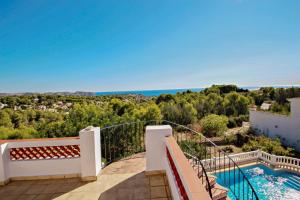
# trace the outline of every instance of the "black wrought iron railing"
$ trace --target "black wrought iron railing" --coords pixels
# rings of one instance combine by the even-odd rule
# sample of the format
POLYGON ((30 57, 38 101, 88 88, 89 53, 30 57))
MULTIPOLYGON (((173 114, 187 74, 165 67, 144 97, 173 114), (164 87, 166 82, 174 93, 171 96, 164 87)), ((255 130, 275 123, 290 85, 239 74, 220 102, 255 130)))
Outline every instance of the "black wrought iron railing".
POLYGON ((145 129, 147 125, 152 125, 159 124, 154 120, 152 121, 140 121, 118 124, 109 126, 102 128, 100 132, 101 136, 100 135, 101 141, 101 156, 104 161, 106 165, 122 158, 130 156, 137 153, 144 152, 145 150, 145 129))
POLYGON ((198 178, 201 180, 203 186, 204 184, 206 188, 206 189, 209 193, 210 197, 213 199, 212 191, 212 187, 209 180, 209 177, 202 162, 196 157, 190 154, 185 152, 186 153, 184 153, 187 158, 194 169, 197 173, 198 178))
MULTIPOLYGON (((246 176, 234 160, 229 157, 228 154, 221 149, 210 140, 198 132, 186 126, 164 120, 158 121, 153 120, 151 121, 141 121, 119 124, 101 128, 101 154, 107 164, 128 156, 145 151, 145 129, 147 125, 170 125, 173 130, 173 136, 183 151, 188 155, 193 156, 195 167, 199 167, 199 171, 203 169, 201 173, 206 173, 206 175, 200 174, 204 178, 203 181, 207 181, 206 178, 207 174, 212 174, 217 176, 217 182, 221 185, 229 189, 231 199, 249 199, 257 200, 259 199, 254 189, 246 176)), ((207 185, 208 192, 211 186, 208 180, 207 185)))
POLYGON ((172 127, 173 131, 173 135, 184 152, 190 155, 195 157, 199 160, 198 164, 204 167, 204 171, 217 177, 217 182, 221 185, 229 189, 231 199, 260 200, 256 192, 248 179, 245 174, 235 161, 225 152, 219 147, 210 140, 198 132, 189 127, 168 121, 163 121, 162 124, 168 124, 172 127))

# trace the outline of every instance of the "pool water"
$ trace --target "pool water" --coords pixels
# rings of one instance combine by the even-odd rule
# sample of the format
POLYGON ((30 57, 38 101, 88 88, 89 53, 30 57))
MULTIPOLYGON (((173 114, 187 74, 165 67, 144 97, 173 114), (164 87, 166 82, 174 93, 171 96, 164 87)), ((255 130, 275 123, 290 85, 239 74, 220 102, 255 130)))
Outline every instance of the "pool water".
MULTIPOLYGON (((241 168, 252 185, 258 196, 260 200, 300 200, 300 176, 283 170, 273 170, 261 164, 241 168)), ((234 182, 234 172, 229 173, 227 170, 225 173, 223 172, 216 173, 217 179, 217 183, 224 186, 228 188, 228 185, 234 191, 234 184, 236 190, 235 194, 240 194, 240 199, 244 199, 243 196, 243 190, 247 191, 246 182, 243 189, 243 181, 238 182, 238 176, 236 172, 235 177, 235 185, 234 182), (225 185, 223 181, 225 176, 227 181, 225 185), (230 175, 230 184, 228 178, 230 175), (236 192, 240 190, 240 193, 236 192)), ((236 198, 231 191, 228 193, 229 197, 234 200, 236 198)), ((245 200, 247 195, 244 191, 245 200)))

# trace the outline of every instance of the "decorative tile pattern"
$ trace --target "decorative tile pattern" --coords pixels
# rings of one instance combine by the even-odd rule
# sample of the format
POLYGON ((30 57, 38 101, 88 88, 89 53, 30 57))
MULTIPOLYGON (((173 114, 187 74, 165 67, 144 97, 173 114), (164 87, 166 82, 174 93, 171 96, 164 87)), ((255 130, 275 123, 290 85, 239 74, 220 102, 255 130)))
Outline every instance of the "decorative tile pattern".
POLYGON ((80 157, 80 150, 79 145, 66 145, 64 146, 53 146, 33 147, 12 148, 10 150, 10 156, 11 160, 28 160, 47 159, 56 159, 71 158, 75 158, 80 157))

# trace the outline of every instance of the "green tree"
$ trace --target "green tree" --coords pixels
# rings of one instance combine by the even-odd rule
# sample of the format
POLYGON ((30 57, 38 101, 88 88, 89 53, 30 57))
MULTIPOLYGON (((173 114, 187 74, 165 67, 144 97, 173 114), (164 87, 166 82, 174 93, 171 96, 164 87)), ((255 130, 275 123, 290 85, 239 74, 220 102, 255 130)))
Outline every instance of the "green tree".
POLYGON ((174 122, 179 123, 185 125, 191 124, 195 122, 197 118, 197 112, 195 108, 194 108, 192 104, 185 101, 181 101, 181 102, 176 104, 172 103, 162 103, 161 106, 161 112, 163 116, 163 119, 174 122))
POLYGON ((227 129, 228 118, 225 116, 223 116, 212 114, 209 115, 201 119, 200 123, 201 125, 203 134, 209 137, 220 136, 224 134, 224 133, 227 129))
POLYGON ((192 105, 192 104, 185 102, 181 102, 181 103, 177 105, 180 113, 180 123, 186 125, 191 124, 195 122, 197 118, 197 112, 193 106, 192 105))
POLYGON ((207 99, 205 103, 205 107, 207 115, 208 114, 215 114, 220 115, 224 113, 223 102, 223 98, 219 95, 215 93, 211 93, 207 95, 207 99))
POLYGON ((14 125, 14 128, 18 128, 22 126, 23 124, 24 126, 25 118, 24 120, 24 115, 21 114, 23 113, 18 112, 14 112, 12 116, 11 115, 11 120, 14 125))
POLYGON ((284 88, 280 88, 276 90, 275 94, 275 98, 276 102, 280 103, 278 104, 283 104, 287 102, 287 97, 286 90, 284 88))
POLYGON ((8 128, 12 128, 13 126, 12 122, 11 121, 9 114, 3 110, 1 110, 0 113, 0 126, 2 126, 8 128))
POLYGON ((248 114, 248 105, 250 104, 250 100, 246 97, 236 92, 231 92, 224 97, 224 108, 227 116, 236 116, 248 114))
POLYGON ((270 110, 271 112, 283 114, 288 115, 290 111, 290 104, 288 103, 280 104, 276 102, 272 104, 270 108, 270 110))
POLYGON ((207 113, 208 115, 208 110, 206 109, 207 107, 206 108, 207 97, 204 95, 200 95, 200 96, 194 99, 193 104, 193 105, 197 112, 197 118, 200 119, 206 115, 207 113))
POLYGON ((145 121, 156 120, 161 120, 162 118, 161 112, 159 108, 156 104, 152 103, 148 104, 146 104, 148 105, 143 108, 142 116, 137 119, 140 119, 145 121))
POLYGON ((163 94, 159 96, 158 96, 156 100, 156 104, 160 104, 162 102, 166 102, 175 101, 175 99, 173 95, 169 94, 163 94))
POLYGON ((171 103, 161 103, 160 106, 161 112, 163 116, 163 119, 174 122, 178 123, 180 119, 180 115, 181 115, 179 110, 177 106, 175 105, 177 104, 171 103))

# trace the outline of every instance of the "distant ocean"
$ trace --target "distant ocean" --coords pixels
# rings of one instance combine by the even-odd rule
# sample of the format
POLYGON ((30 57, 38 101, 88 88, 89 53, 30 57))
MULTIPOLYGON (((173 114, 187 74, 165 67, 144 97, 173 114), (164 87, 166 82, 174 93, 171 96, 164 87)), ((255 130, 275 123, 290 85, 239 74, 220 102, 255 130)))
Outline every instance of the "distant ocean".
MULTIPOLYGON (((203 90, 206 88, 188 88, 184 89, 174 89, 156 90, 143 90, 125 91, 120 91, 102 92, 96 92, 96 96, 114 95, 125 95, 132 94, 148 96, 158 96, 162 94, 175 94, 179 92, 184 92, 188 90, 190 90, 194 92, 198 92, 203 90)), ((243 89, 247 89, 252 90, 260 88, 258 87, 242 87, 243 89)))
POLYGON ((203 90, 205 88, 193 88, 191 89, 174 89, 156 90, 143 90, 125 91, 121 91, 103 92, 96 92, 97 97, 98 96, 109 95, 123 95, 134 94, 148 96, 158 96, 162 94, 175 94, 179 92, 183 92, 189 90, 193 91, 194 92, 198 92, 203 90))

